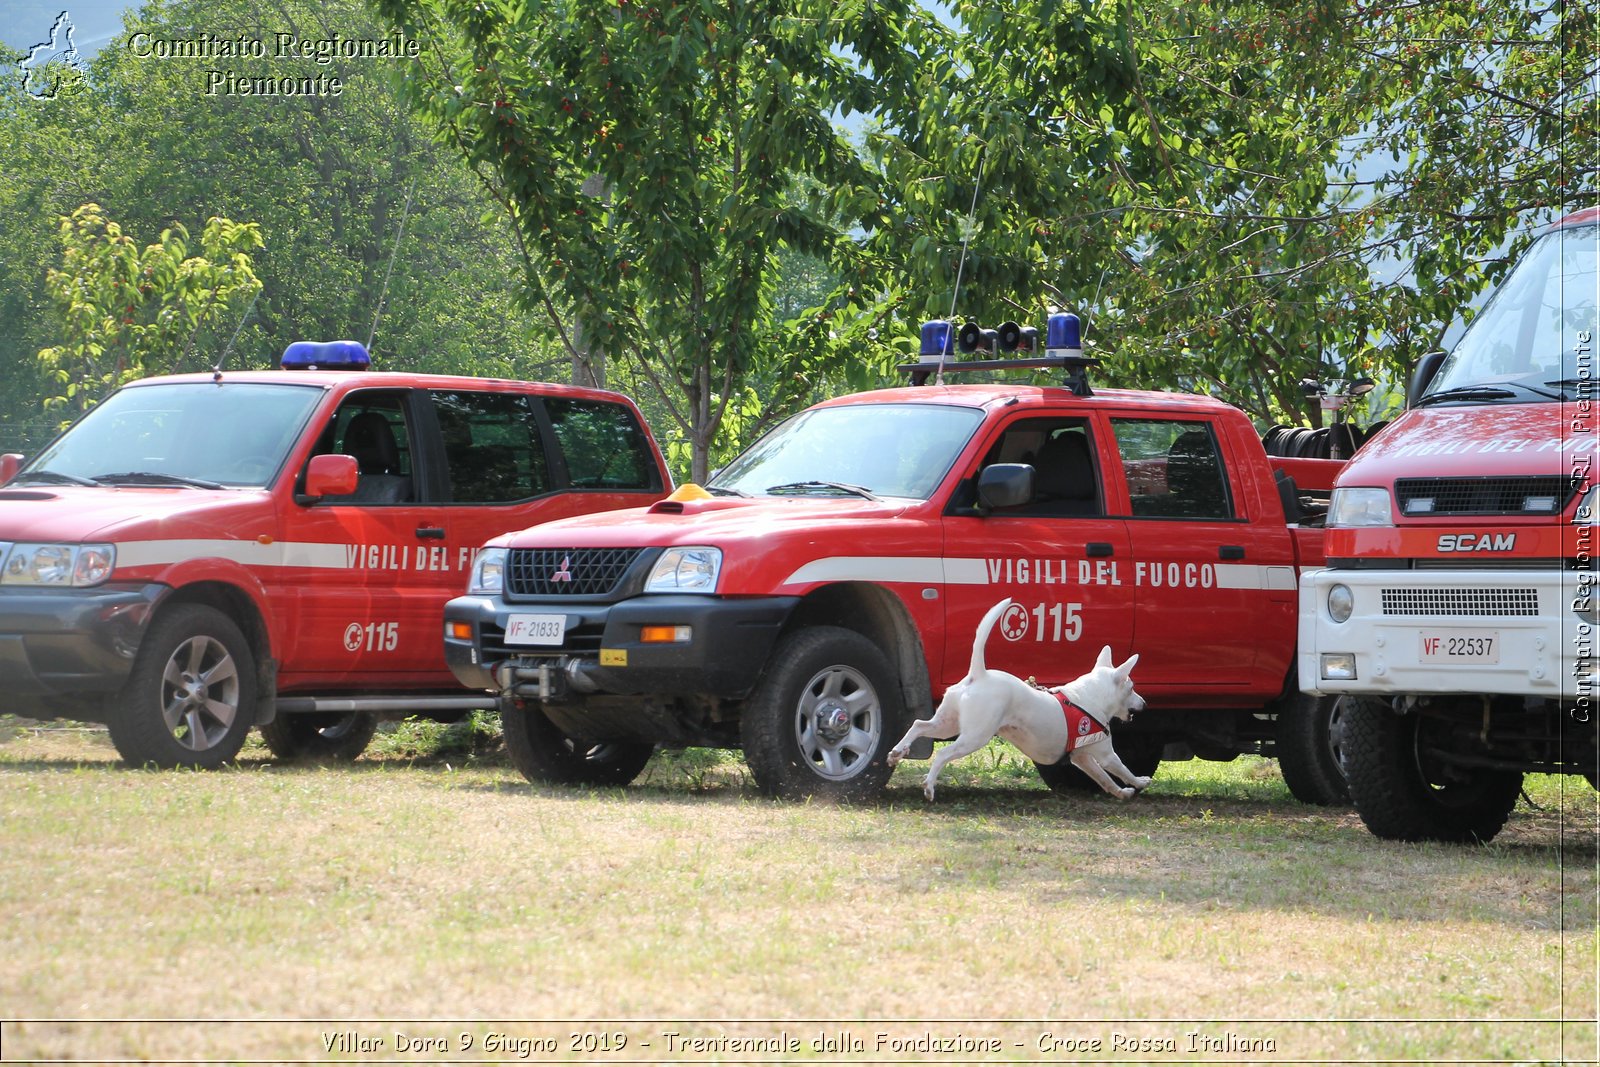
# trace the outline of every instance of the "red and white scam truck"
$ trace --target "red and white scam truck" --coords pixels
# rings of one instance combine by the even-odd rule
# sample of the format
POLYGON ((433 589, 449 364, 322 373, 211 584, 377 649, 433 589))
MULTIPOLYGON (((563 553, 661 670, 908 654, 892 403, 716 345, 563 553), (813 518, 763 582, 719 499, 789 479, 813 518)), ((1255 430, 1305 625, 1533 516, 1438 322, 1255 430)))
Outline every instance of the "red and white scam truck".
MULTIPOLYGON (((1073 369, 1072 386, 930 384, 844 396, 803 411, 753 445, 698 493, 681 492, 654 505, 514 532, 490 541, 472 573, 469 592, 446 605, 445 654, 462 683, 499 693, 507 749, 530 780, 618 784, 634 779, 657 745, 741 747, 759 787, 772 795, 859 798, 877 793, 890 774, 883 757, 908 725, 966 671, 979 618, 1003 597, 1015 600, 988 649, 988 664, 1049 685, 1066 682, 1091 666, 1101 646, 1141 655, 1135 681, 1149 706, 1117 740, 1124 762, 1147 774, 1160 759, 1274 751, 1302 797, 1330 802, 1343 792, 1328 738, 1328 703, 1302 698, 1294 675, 1296 591, 1301 568, 1323 563, 1321 528, 1299 521, 1300 488, 1330 488, 1337 461, 1270 459, 1245 413, 1203 396, 1091 389, 1071 354, 1022 361, 1073 369)), ((914 380, 936 373, 932 357, 950 351, 951 323, 924 327, 925 363, 912 367, 914 380)), ((1078 355, 1076 316, 1052 316, 1047 348, 1078 355)), ((1078 785, 1065 763, 1039 768, 1051 786, 1078 785)), ((1017 362, 980 360, 943 366, 944 373, 1017 362)), ((1015 345, 1027 333, 1008 323, 997 335, 1015 345)))
POLYGON ((491 702, 457 684, 438 646, 443 603, 459 591, 482 541, 509 527, 651 502, 671 488, 660 453, 632 401, 614 393, 516 381, 366 371, 367 353, 354 342, 295 343, 284 355, 285 370, 169 376, 133 382, 107 397, 26 464, 9 454, 0 469, 0 712, 106 723, 121 755, 130 763, 214 767, 234 757, 254 725, 279 757, 353 758, 367 745, 378 716, 457 716, 491 702))
POLYGON ((1352 800, 1366 825, 1379 837, 1405 840, 1488 841, 1504 826, 1528 771, 1597 776, 1597 659, 1596 535, 1600 530, 1595 476, 1597 429, 1595 348, 1600 300, 1600 210, 1565 217, 1528 250, 1449 354, 1425 358, 1414 379, 1410 409, 1363 449, 1338 478, 1327 521, 1327 567, 1305 574, 1301 590, 1300 679, 1310 693, 1339 697, 1339 737, 1352 800))

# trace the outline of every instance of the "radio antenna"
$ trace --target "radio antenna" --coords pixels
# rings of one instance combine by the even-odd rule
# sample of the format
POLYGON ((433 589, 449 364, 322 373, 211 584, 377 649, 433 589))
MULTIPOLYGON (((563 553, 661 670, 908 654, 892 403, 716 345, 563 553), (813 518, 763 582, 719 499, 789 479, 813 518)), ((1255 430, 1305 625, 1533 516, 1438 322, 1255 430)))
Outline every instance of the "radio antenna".
MULTIPOLYGON (((985 143, 980 154, 973 194, 963 233, 961 256, 958 262, 958 269, 952 294, 952 302, 948 320, 953 324, 956 309, 975 216, 975 209, 980 193, 987 152, 987 143, 985 143)), ((940 352, 938 369, 935 378, 935 385, 943 385, 943 369, 950 346, 947 339, 940 352)), ((952 329, 950 337, 955 336, 952 329)))
POLYGON ((264 287, 258 287, 257 292, 252 298, 229 341, 225 346, 217 361, 212 367, 213 381, 220 381, 222 377, 222 369, 223 365, 231 353, 244 324, 247 322, 264 287))

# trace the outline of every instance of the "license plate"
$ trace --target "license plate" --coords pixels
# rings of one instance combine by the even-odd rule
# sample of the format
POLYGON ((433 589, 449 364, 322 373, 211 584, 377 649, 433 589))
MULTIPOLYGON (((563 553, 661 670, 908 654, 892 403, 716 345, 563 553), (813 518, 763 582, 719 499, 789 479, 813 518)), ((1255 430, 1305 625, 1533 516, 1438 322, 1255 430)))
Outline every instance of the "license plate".
POLYGON ((508 645, 560 646, 564 640, 566 616, 562 614, 513 614, 508 617, 505 640, 508 645))
POLYGON ((1500 652, 1499 632, 1470 629, 1428 629, 1419 632, 1420 649, 1419 660, 1424 663, 1463 664, 1498 664, 1500 652))

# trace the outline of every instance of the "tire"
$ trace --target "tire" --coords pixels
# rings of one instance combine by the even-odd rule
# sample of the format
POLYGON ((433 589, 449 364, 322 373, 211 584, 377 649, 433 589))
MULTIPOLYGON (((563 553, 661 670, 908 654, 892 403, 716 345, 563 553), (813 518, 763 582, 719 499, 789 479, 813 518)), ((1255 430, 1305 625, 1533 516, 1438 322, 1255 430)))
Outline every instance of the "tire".
POLYGON ((236 757, 254 721, 256 701, 255 657, 238 626, 216 608, 192 603, 176 605, 161 613, 144 636, 128 680, 108 714, 109 735, 123 759, 130 765, 213 769, 236 757))
POLYGON ((1316 697, 1302 692, 1277 718, 1275 748, 1281 774, 1292 795, 1302 803, 1325 806, 1349 804, 1350 797, 1342 766, 1343 722, 1347 697, 1316 697))
POLYGON ((1343 762, 1351 796, 1359 816, 1375 836, 1388 840, 1482 843, 1492 840, 1505 823, 1522 789, 1522 776, 1519 772, 1455 767, 1441 763, 1427 753, 1429 739, 1437 724, 1418 714, 1399 715, 1380 700, 1346 698, 1343 716, 1343 762))
POLYGON ((639 775, 653 754, 655 745, 629 742, 615 742, 591 744, 576 740, 563 733, 535 704, 519 708, 509 707, 501 710, 503 740, 514 764, 527 780, 536 784, 620 787, 628 785, 639 775))
POLYGON ((364 752, 376 731, 377 718, 369 713, 312 712, 308 713, 280 714, 259 728, 261 736, 274 756, 283 761, 331 762, 351 762, 364 752))
POLYGON ((863 635, 847 629, 825 626, 799 630, 782 638, 772 652, 768 669, 742 710, 741 737, 745 758, 759 789, 770 796, 792 800, 812 797, 841 801, 865 801, 881 793, 892 771, 885 758, 905 719, 897 674, 880 648, 863 635))
MULTIPOLYGON (((1135 734, 1113 736, 1113 744, 1118 756, 1129 770, 1141 777, 1153 777, 1158 769, 1165 744, 1158 738, 1135 734)), ((1041 778, 1053 792, 1065 794, 1079 794, 1101 792, 1101 786, 1064 757, 1054 764, 1034 764, 1041 778)))

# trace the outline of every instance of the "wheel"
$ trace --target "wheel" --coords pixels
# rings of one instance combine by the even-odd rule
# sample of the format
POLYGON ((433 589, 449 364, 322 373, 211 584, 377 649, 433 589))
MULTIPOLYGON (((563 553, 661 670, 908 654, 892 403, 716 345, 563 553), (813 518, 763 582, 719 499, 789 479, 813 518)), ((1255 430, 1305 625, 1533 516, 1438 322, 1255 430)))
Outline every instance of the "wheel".
POLYGON ((377 720, 374 715, 362 712, 341 713, 333 712, 278 714, 273 721, 259 727, 264 742, 275 756, 284 761, 348 762, 354 760, 365 750, 376 730, 377 720))
POLYGON ((741 739, 746 761, 759 788, 768 795, 789 799, 816 797, 839 800, 866 800, 880 793, 892 772, 885 759, 904 717, 897 675, 880 649, 868 638, 852 630, 825 626, 799 630, 780 639, 771 656, 769 668, 742 709, 741 739))
POLYGON ((654 745, 640 743, 618 742, 592 744, 575 740, 564 733, 536 706, 502 708, 501 717, 504 742, 515 766, 531 783, 563 785, 626 786, 638 776, 653 754, 654 745))
MULTIPOLYGON (((1138 734, 1113 735, 1113 744, 1118 756, 1126 767, 1136 775, 1143 777, 1154 776, 1160 764, 1165 743, 1159 738, 1138 734)), ((1064 757, 1054 764, 1034 764, 1041 778, 1054 793, 1092 793, 1101 791, 1101 786, 1064 757)))
POLYGON ((1518 772, 1462 767, 1443 762, 1429 752, 1434 740, 1445 741, 1441 723, 1417 714, 1399 715, 1382 701, 1349 697, 1344 700, 1343 727, 1344 769, 1355 808, 1371 832, 1383 839, 1461 843, 1488 842, 1502 829, 1522 789, 1522 775, 1518 772))
POLYGON ((255 658, 239 627, 214 607, 193 603, 175 605, 158 616, 143 639, 130 676, 107 716, 111 739, 125 761, 136 766, 215 768, 233 758, 241 748, 254 720, 256 696, 255 658))
POLYGON ((1341 764, 1345 697, 1316 697, 1302 692, 1277 718, 1275 748, 1281 774, 1292 795, 1303 803, 1326 806, 1348 804, 1349 791, 1341 764))

